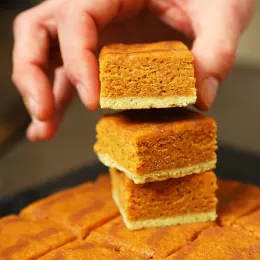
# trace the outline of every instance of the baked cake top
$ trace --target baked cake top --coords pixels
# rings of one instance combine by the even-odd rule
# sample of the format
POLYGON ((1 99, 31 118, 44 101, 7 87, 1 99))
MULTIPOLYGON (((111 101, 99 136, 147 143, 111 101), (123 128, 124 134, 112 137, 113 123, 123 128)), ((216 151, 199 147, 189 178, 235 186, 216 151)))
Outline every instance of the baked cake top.
POLYGON ((195 241, 194 241, 168 258, 166 259, 173 260, 178 260, 183 259, 187 260, 204 259, 223 259, 227 260, 236 259, 259 259, 260 253, 259 249, 260 247, 260 241, 255 237, 251 234, 240 229, 223 228, 219 227, 210 228, 202 232, 195 241))
POLYGON ((100 53, 100 57, 101 59, 104 55, 111 54, 115 55, 119 54, 123 55, 136 54, 142 54, 140 53, 148 54, 158 52, 178 52, 183 54, 181 55, 187 55, 192 58, 193 57, 187 46, 183 43, 179 41, 164 41, 162 42, 150 43, 128 44, 122 44, 120 43, 107 45, 103 47, 100 53))
POLYGON ((0 259, 35 259, 40 256, 47 253, 51 250, 61 246, 75 239, 75 236, 69 232, 65 230, 59 225, 51 222, 47 220, 43 220, 35 222, 34 221, 26 220, 14 215, 12 215, 0 219, 0 259))
POLYGON ((106 115, 102 117, 97 126, 97 130, 100 127, 105 128, 108 130, 112 128, 114 132, 115 131, 119 132, 123 132, 127 135, 136 136, 142 135, 150 133, 156 133, 161 134, 164 132, 168 133, 168 129, 177 133, 182 131, 189 130, 195 131, 196 129, 200 129, 204 127, 204 123, 209 125, 215 128, 216 124, 215 120, 209 117, 197 112, 191 110, 179 108, 170 108, 168 109, 155 109, 145 110, 140 113, 140 111, 136 110, 125 111, 113 114, 106 115))
POLYGON ((109 259, 122 260, 126 259, 131 260, 136 260, 141 259, 141 258, 132 254, 129 255, 127 252, 122 253, 118 250, 115 250, 105 246, 106 245, 100 245, 93 242, 88 240, 83 241, 79 240, 71 243, 58 249, 53 251, 46 255, 40 258, 40 260, 78 260, 89 259, 93 260, 98 259, 109 259))
POLYGON ((216 224, 212 222, 202 223, 197 223, 156 228, 152 228, 133 231, 127 229, 123 221, 122 217, 118 217, 91 233, 89 239, 96 241, 102 244, 110 243, 111 247, 123 249, 121 250, 125 251, 129 250, 146 258, 154 257, 157 259, 161 259, 178 250, 196 238, 201 231, 216 224))

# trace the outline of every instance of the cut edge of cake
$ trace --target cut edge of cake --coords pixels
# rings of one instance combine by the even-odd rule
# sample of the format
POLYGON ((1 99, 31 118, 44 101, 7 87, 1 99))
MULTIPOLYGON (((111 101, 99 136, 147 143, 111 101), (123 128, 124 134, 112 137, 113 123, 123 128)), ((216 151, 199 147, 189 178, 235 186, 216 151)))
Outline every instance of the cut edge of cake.
POLYGON ((193 95, 195 96, 185 96, 163 97, 117 97, 113 98, 107 97, 102 97, 100 98, 100 102, 101 108, 107 108, 119 110, 140 109, 158 108, 179 107, 185 107, 191 104, 195 104, 197 99, 196 94, 193 95))
POLYGON ((177 178, 187 176, 193 174, 199 174, 213 169, 216 167, 217 159, 210 161, 184 167, 175 169, 158 171, 154 172, 148 174, 138 175, 126 169, 121 165, 114 160, 107 154, 97 153, 97 155, 99 159, 105 166, 115 168, 125 173, 128 178, 134 181, 135 184, 142 184, 146 182, 150 182, 166 180, 170 178, 177 178))
POLYGON ((126 213, 121 204, 118 196, 116 191, 112 189, 112 196, 114 200, 116 205, 117 205, 124 222, 126 226, 129 230, 137 230, 146 228, 163 227, 175 225, 179 225, 195 223, 209 222, 215 221, 217 217, 216 211, 211 211, 207 212, 199 213, 186 214, 177 216, 169 217, 162 217, 154 219, 147 219, 143 220, 131 221, 127 219, 126 213))

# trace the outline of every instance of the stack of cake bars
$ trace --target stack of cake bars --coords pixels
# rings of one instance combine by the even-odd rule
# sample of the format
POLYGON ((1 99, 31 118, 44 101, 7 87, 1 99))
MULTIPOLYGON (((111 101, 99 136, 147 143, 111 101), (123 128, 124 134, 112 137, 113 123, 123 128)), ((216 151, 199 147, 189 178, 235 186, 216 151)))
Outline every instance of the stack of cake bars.
POLYGON ((161 42, 152 44, 125 45, 119 44, 104 47, 100 54, 101 108, 119 109, 124 111, 103 116, 97 125, 97 139, 94 149, 102 163, 110 168, 113 199, 118 207, 127 228, 133 230, 152 227, 161 227, 188 223, 214 221, 216 217, 216 209, 217 201, 216 197, 217 181, 216 177, 212 170, 216 165, 216 135, 217 129, 216 122, 211 118, 202 114, 183 107, 196 103, 196 93, 193 60, 193 55, 182 42, 161 42))

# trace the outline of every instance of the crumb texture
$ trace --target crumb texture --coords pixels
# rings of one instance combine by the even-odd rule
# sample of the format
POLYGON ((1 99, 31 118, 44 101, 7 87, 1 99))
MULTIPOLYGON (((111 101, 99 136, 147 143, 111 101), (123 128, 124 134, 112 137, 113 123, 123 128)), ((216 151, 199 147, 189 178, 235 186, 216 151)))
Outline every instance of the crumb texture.
POLYGON ((217 198, 216 200, 217 180, 215 174, 212 172, 208 172, 200 174, 194 174, 190 176, 162 181, 142 184, 136 184, 125 176, 125 174, 113 168, 110 170, 111 174, 113 194, 117 197, 117 201, 124 212, 128 221, 154 220, 158 218, 174 217, 178 217, 184 221, 180 216, 187 214, 191 215, 197 213, 216 212, 217 198))
POLYGON ((97 141, 94 148, 95 152, 99 154, 106 154, 116 163, 122 166, 126 171, 136 175, 143 175, 160 171, 164 171, 178 169, 212 161, 216 161, 216 135, 217 129, 216 122, 211 118, 189 110, 175 108, 164 111, 160 109, 141 111, 144 113, 137 113, 140 111, 127 111, 115 114, 108 115, 102 118, 97 125, 97 141))
POLYGON ((101 52, 99 61, 100 61, 101 98, 132 97, 170 97, 174 96, 189 97, 194 97, 196 100, 196 94, 193 59, 193 56, 186 46, 179 42, 164 42, 148 45, 116 45, 106 46, 101 52))

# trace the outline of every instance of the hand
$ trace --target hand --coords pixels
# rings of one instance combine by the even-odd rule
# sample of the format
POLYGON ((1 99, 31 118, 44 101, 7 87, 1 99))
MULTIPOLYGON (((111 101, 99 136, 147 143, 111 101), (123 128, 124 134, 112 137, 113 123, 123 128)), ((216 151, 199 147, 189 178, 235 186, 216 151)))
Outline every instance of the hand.
POLYGON ((49 0, 19 15, 16 19, 14 25, 15 43, 13 57, 13 80, 21 94, 32 118, 32 122, 27 131, 28 138, 33 141, 49 139, 56 133, 59 124, 66 109, 77 91, 83 104, 91 110, 97 109, 99 101, 99 73, 96 53, 102 45, 108 42, 145 42, 175 39, 177 31, 182 32, 188 37, 194 40, 192 50, 195 57, 195 67, 197 80, 198 98, 197 107, 202 110, 206 110, 210 108, 215 98, 219 84, 226 77, 233 65, 239 39, 252 14, 254 5, 254 0, 215 0, 209 1, 201 0, 74 0, 49 0), (155 20, 155 16, 160 19, 155 20))

